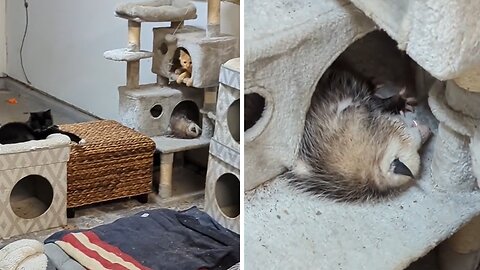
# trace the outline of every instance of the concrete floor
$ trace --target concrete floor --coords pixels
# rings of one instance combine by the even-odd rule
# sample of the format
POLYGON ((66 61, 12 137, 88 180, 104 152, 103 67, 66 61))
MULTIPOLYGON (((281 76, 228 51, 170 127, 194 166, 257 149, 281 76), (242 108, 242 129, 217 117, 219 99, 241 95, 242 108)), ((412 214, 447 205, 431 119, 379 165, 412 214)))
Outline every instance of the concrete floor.
MULTIPOLYGON (((204 181, 199 181, 199 176, 189 171, 176 170, 176 174, 177 180, 174 184, 174 197, 167 199, 161 199, 154 193, 149 194, 149 203, 145 204, 141 204, 135 200, 131 199, 125 199, 88 206, 77 209, 75 218, 68 219, 68 224, 65 229, 85 229, 94 227, 100 225, 110 223, 119 218, 131 215, 141 211, 158 208, 168 208, 178 210, 185 209, 196 206, 203 210, 204 198, 204 181)), ((0 124, 15 121, 26 121, 28 117, 27 112, 51 109, 53 114, 54 122, 58 124, 74 123, 95 120, 95 117, 65 104, 51 97, 46 96, 32 90, 21 84, 9 79, 0 78, 0 124), (7 99, 15 98, 18 104, 8 104, 7 99)), ((42 241, 55 232, 64 228, 55 228, 43 231, 30 233, 6 239, 0 239, 0 248, 16 240, 27 238, 42 241)))

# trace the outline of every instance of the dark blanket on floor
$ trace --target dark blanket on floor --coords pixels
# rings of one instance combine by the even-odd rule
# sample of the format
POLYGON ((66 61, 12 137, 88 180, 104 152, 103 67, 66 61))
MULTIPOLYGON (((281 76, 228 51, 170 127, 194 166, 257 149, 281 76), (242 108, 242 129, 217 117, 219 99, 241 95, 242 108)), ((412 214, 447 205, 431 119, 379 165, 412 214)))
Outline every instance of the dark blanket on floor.
POLYGON ((207 214, 195 207, 194 207, 180 212, 167 209, 160 209, 140 212, 130 217, 122 218, 108 225, 102 225, 89 230, 63 231, 53 234, 44 243, 56 243, 68 254, 79 261, 100 265, 108 269, 160 269, 164 270, 171 269, 179 270, 214 269, 227 269, 240 261, 239 235, 223 227, 215 221, 207 214), (136 265, 132 268, 127 266, 136 265))

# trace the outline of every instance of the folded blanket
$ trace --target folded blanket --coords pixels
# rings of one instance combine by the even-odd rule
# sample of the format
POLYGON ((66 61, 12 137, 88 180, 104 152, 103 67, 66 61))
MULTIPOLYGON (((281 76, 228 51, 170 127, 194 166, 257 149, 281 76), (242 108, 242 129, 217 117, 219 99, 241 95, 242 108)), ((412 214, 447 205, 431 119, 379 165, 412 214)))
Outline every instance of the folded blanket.
POLYGON ((173 269, 177 270, 210 269, 227 269, 240 261, 239 246, 239 235, 223 227, 206 214, 195 207, 179 212, 167 209, 163 209, 141 212, 131 217, 122 218, 110 224, 99 226, 90 230, 64 231, 56 233, 47 239, 44 243, 55 243, 66 253, 88 269, 160 269, 164 270, 173 269))
POLYGON ((30 270, 47 270, 47 258, 44 252, 43 246, 41 242, 34 240, 27 239, 23 239, 11 243, 0 250, 0 269, 5 270, 27 269, 30 270))
POLYGON ((76 261, 66 254, 60 247, 53 243, 49 243, 44 246, 45 252, 48 258, 51 269, 62 270, 86 270, 86 268, 82 266, 76 261))

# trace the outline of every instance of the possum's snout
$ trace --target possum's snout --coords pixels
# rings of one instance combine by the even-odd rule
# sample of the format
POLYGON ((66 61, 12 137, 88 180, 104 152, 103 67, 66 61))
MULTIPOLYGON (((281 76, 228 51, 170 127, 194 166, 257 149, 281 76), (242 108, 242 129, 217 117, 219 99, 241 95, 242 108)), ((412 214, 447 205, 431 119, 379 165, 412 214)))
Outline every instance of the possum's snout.
POLYGON ((201 133, 201 128, 197 125, 194 123, 190 123, 188 127, 187 134, 188 137, 194 138, 198 137, 201 133))
POLYGON ((187 116, 183 114, 178 113, 173 115, 170 121, 170 128, 174 136, 178 138, 189 139, 197 138, 201 133, 201 129, 196 123, 191 120, 187 118, 187 116))

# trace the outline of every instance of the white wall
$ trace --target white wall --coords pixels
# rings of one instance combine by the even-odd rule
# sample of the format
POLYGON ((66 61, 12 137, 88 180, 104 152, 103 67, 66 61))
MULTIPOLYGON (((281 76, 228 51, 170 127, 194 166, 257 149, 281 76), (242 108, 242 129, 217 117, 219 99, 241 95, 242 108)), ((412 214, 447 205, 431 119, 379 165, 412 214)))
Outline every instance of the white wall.
POLYGON ((6 39, 5 30, 6 32, 5 25, 6 21, 5 14, 6 16, 5 4, 5 0, 0 0, 0 76, 4 76, 3 75, 6 71, 6 39))
MULTIPOLYGON (((117 86, 125 84, 126 63, 108 61, 103 58, 103 52, 107 50, 124 47, 127 41, 127 21, 114 17, 113 12, 118 0, 104 0, 100 1, 90 0, 77 1, 67 0, 45 0, 41 1, 29 1, 30 24, 24 49, 24 62, 27 74, 34 87, 103 118, 118 119, 118 99, 117 86)), ((7 46, 7 75, 25 82, 25 78, 20 65, 19 50, 25 22, 23 1, 17 0, 7 0, 6 26, 7 46)), ((222 3, 222 28, 225 32, 239 36, 239 19, 240 7, 229 3, 222 3)), ((152 50, 152 35, 151 28, 160 24, 144 23, 142 27, 142 49, 152 50)), ((142 60, 141 71, 141 83, 155 82, 156 76, 150 72, 151 60, 142 60)), ((199 1, 197 13, 199 18, 192 23, 187 22, 204 28, 206 24, 206 2, 199 1)))

